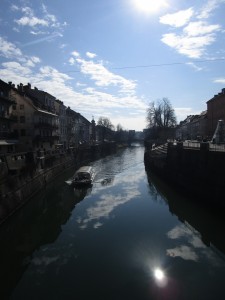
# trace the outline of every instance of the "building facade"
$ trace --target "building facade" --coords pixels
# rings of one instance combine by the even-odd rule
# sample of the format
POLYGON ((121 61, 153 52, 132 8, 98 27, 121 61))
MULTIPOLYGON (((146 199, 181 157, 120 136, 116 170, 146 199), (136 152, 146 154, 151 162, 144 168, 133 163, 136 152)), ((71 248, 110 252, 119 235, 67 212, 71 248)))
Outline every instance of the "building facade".
POLYGON ((216 95, 211 99, 207 101, 207 113, 208 117, 207 128, 208 134, 211 138, 212 137, 215 131, 219 120, 221 120, 225 121, 225 88, 223 88, 220 93, 219 93, 216 95))

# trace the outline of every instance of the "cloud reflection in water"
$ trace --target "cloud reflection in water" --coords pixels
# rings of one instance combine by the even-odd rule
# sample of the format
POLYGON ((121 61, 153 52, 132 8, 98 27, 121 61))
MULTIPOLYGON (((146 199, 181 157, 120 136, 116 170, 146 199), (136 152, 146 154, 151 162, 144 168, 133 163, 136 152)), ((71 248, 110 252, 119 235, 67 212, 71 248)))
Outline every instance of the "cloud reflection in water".
POLYGON ((80 218, 78 221, 79 224, 81 229, 85 229, 90 222, 95 221, 94 225, 93 226, 94 228, 98 228, 104 224, 98 220, 104 218, 108 218, 111 213, 119 206, 124 204, 128 202, 136 197, 140 195, 140 192, 135 189, 133 190, 128 190, 127 193, 116 195, 110 194, 106 194, 102 195, 98 201, 93 205, 89 207, 86 211, 87 215, 87 217, 83 219, 80 218))
POLYGON ((114 194, 111 189, 107 186, 102 186, 98 188, 96 194, 93 190, 93 195, 98 194, 101 190, 99 200, 92 205, 87 208, 86 213, 86 217, 84 218, 79 217, 77 220, 78 224, 80 224, 80 228, 83 229, 87 228, 88 224, 94 221, 93 228, 97 229, 104 224, 99 220, 102 218, 108 218, 113 211, 118 207, 132 200, 141 195, 140 191, 138 189, 138 184, 142 181, 144 174, 145 176, 144 170, 140 172, 128 177, 123 175, 124 176, 118 176, 114 179, 116 183, 118 180, 118 186, 120 185, 121 189, 120 193, 114 194))
POLYGON ((175 240, 180 239, 181 245, 175 247, 166 251, 167 255, 171 257, 179 257, 185 260, 189 260, 197 262, 204 258, 209 259, 214 266, 224 266, 224 262, 212 251, 212 248, 207 247, 202 241, 199 232, 192 228, 188 223, 184 223, 175 227, 166 234, 170 239, 175 240))

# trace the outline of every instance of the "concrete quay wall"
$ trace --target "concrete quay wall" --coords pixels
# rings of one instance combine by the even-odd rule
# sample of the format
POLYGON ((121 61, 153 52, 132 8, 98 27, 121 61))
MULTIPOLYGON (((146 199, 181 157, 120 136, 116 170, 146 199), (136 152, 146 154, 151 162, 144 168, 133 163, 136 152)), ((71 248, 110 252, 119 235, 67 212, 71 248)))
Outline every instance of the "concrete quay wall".
POLYGON ((63 172, 70 168, 74 168, 75 170, 84 164, 88 164, 89 162, 101 157, 112 153, 116 151, 116 143, 105 143, 103 144, 95 145, 88 147, 83 147, 70 152, 52 161, 50 165, 44 162, 44 161, 40 163, 37 170, 32 174, 24 176, 10 176, 10 175, 5 178, 4 182, 0 183, 0 224, 6 220, 25 204, 29 199, 42 189, 46 187, 46 185, 63 172))
POLYGON ((201 143, 200 148, 197 149, 185 148, 181 142, 176 145, 172 143, 168 143, 167 154, 161 157, 156 155, 153 150, 147 150, 145 153, 145 165, 147 169, 156 173, 168 182, 181 189, 188 194, 200 201, 204 201, 210 204, 217 204, 225 207, 225 152, 221 151, 213 151, 209 149, 209 143, 201 143))

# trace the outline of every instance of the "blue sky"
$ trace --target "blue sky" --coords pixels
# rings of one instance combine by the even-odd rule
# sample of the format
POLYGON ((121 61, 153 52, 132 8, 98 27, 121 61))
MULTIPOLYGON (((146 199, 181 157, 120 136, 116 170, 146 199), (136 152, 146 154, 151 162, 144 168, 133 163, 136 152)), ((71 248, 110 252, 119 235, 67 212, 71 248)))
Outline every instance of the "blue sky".
POLYGON ((0 79, 16 84, 29 82, 32 86, 48 92, 91 121, 93 116, 96 122, 100 116, 108 117, 114 125, 121 124, 124 129, 141 130, 146 127, 146 112, 149 102, 166 97, 170 100, 179 121, 185 119, 187 115, 199 113, 207 108, 206 102, 225 87, 225 0, 192 1, 182 0, 47 0, 1 0, 0 21, 0 79))

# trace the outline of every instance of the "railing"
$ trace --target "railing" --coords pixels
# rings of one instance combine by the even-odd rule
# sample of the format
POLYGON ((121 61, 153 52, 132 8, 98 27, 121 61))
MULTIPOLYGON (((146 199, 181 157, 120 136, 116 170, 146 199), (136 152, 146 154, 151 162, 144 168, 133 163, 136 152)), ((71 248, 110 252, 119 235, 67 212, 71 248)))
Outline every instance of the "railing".
POLYGON ((210 151, 219 151, 224 152, 225 150, 225 144, 214 144, 210 143, 209 146, 210 151))
POLYGON ((224 152, 225 150, 225 144, 214 144, 210 142, 206 142, 190 141, 186 141, 182 142, 175 142, 174 141, 173 146, 176 146, 180 144, 178 143, 182 144, 184 149, 200 149, 202 146, 207 144, 208 146, 209 151, 213 151, 224 152))
POLYGON ((184 142, 183 143, 183 147, 186 148, 191 148, 200 149, 200 147, 201 143, 196 141, 186 141, 184 142))

